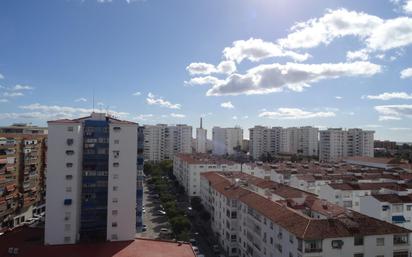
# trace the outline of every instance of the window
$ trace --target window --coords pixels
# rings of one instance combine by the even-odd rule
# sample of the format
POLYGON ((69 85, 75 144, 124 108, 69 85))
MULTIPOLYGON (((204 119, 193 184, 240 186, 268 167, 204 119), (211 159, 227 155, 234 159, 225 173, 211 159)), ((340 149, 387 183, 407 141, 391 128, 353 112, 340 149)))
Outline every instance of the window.
POLYGON ((393 253, 393 257, 407 257, 409 256, 408 251, 404 251, 402 252, 395 252, 393 253))
POLYGON ((117 240, 118 239, 117 234, 112 234, 111 237, 112 240, 117 240))
POLYGON ((113 127, 114 132, 120 132, 121 128, 122 127, 113 127))
POLYGON ((309 241, 305 241, 305 251, 306 253, 317 252, 322 252, 322 241, 320 240, 307 240, 309 241))
POLYGON ((118 191, 118 186, 113 186, 113 191, 118 191))
POLYGON ((390 209, 390 206, 386 205, 383 205, 382 207, 382 211, 386 211, 390 209))
POLYGON ((337 249, 341 249, 343 245, 344 244, 342 240, 332 240, 332 243, 331 241, 332 248, 337 249))
POLYGON ((70 243, 71 239, 71 237, 70 236, 66 236, 65 238, 64 236, 64 242, 66 243, 70 243))
POLYGON ((70 187, 66 187, 66 192, 72 192, 72 188, 70 187))
POLYGON ((384 246, 384 238, 376 238, 376 245, 379 246, 384 246))
POLYGON ((65 199, 64 201, 64 205, 71 205, 72 203, 72 199, 65 199))
POLYGON ((364 257, 364 254, 362 253, 356 253, 355 252, 354 257, 364 257))
POLYGON ((73 132, 74 130, 74 128, 70 126, 71 127, 67 127, 67 131, 69 132, 73 132))
POLYGON ((119 144, 119 140, 117 138, 115 141, 114 139, 114 144, 119 144))
POLYGON ((120 152, 118 151, 113 151, 113 157, 116 159, 120 158, 119 157, 120 152))
POLYGON ((112 227, 117 227, 117 222, 112 222, 112 227))
POLYGON ((407 210, 407 211, 411 211, 412 209, 412 205, 408 205, 406 206, 407 210))
POLYGON ((66 179, 69 180, 71 180, 73 177, 73 175, 66 175, 66 179))
POLYGON ((65 224, 65 231, 70 231, 71 228, 71 224, 65 224))
POLYGON ((118 198, 113 198, 112 201, 112 203, 118 203, 118 198))
POLYGON ((73 155, 74 153, 74 151, 72 150, 66 150, 66 155, 73 155))
POLYGON ((356 246, 363 245, 364 243, 364 241, 363 236, 355 236, 354 239, 354 245, 356 246))
POLYGON ((406 235, 394 235, 393 240, 394 245, 403 244, 408 244, 408 234, 404 234, 406 235))
POLYGON ((74 141, 74 139, 70 138, 66 140, 67 145, 69 146, 73 145, 74 141))
POLYGON ((113 179, 118 179, 119 177, 119 175, 117 174, 113 174, 113 179))
POLYGON ((113 165, 113 167, 119 167, 119 163, 118 162, 114 162, 113 165))
POLYGON ((65 212, 65 216, 64 220, 66 221, 70 220, 71 214, 70 212, 65 212))
POLYGON ((117 215, 118 214, 118 210, 112 210, 112 215, 117 215))
POLYGON ((66 167, 69 168, 73 167, 73 163, 66 163, 66 167))
POLYGON ((294 237, 291 233, 289 236, 289 240, 292 245, 294 241, 294 237))
POLYGON ((232 248, 231 251, 232 254, 236 254, 237 250, 237 248, 232 248))
POLYGON ((401 204, 395 204, 397 205, 393 205, 393 212, 398 213, 404 212, 403 211, 403 205, 401 204))

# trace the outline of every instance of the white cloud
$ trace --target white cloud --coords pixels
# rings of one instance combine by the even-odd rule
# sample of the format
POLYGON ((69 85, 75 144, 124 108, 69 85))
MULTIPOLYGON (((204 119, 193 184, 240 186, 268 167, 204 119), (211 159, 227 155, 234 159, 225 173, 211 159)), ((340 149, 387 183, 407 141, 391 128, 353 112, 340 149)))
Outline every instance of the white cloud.
POLYGON ((384 127, 382 125, 374 124, 368 124, 361 127, 370 128, 379 128, 384 127))
POLYGON ((306 87, 310 87, 309 83, 313 83, 321 80, 337 78, 344 76, 371 76, 380 72, 381 68, 379 65, 368 62, 354 62, 350 63, 334 63, 310 64, 288 63, 284 65, 276 63, 260 65, 249 70, 244 74, 232 74, 224 80, 209 80, 212 86, 207 93, 208 96, 251 94, 264 94, 281 91, 287 89, 300 92, 306 87))
POLYGON ((140 96, 141 94, 142 93, 138 91, 134 93, 133 92, 133 96, 140 96))
POLYGON ((343 97, 341 96, 335 96, 335 98, 339 100, 343 99, 343 97))
POLYGON ((311 19, 305 22, 298 23, 292 28, 292 32, 285 38, 279 40, 279 44, 285 48, 295 49, 300 48, 309 48, 316 47, 322 44, 326 45, 330 43, 335 39, 347 36, 356 36, 365 44, 366 48, 357 53, 353 51, 350 55, 365 58, 367 52, 378 51, 384 51, 409 45, 412 43, 412 19, 405 17, 400 17, 384 20, 377 16, 367 14, 363 12, 349 11, 345 9, 340 9, 336 10, 329 10, 323 17, 311 19))
POLYGON ((262 112, 257 116, 273 119, 301 119, 318 118, 322 118, 333 117, 337 115, 333 112, 329 111, 325 112, 312 112, 297 108, 278 108, 277 111, 266 111, 262 112))
POLYGON ((11 89, 11 90, 16 91, 28 90, 32 90, 34 89, 33 87, 26 85, 22 85, 18 84, 16 85, 12 88, 11 89))
POLYGON ((407 0, 403 6, 404 13, 405 12, 409 14, 412 14, 412 0, 407 0))
POLYGON ((238 120, 238 117, 237 116, 233 116, 232 119, 234 120, 238 120))
POLYGON ((364 49, 356 51, 348 51, 346 56, 348 61, 360 60, 365 61, 369 59, 368 51, 364 49))
POLYGON ((412 130, 412 128, 404 127, 391 127, 393 128, 389 128, 389 130, 396 131, 405 131, 412 130))
POLYGON ((379 100, 383 100, 400 99, 412 99, 412 94, 410 94, 403 92, 396 92, 388 93, 390 92, 386 92, 378 95, 369 95, 365 97, 368 99, 379 100))
POLYGON ((190 86, 203 85, 214 84, 218 84, 223 82, 223 80, 221 80, 215 77, 211 76, 205 76, 203 77, 196 77, 192 78, 188 81, 185 81, 185 84, 190 86))
POLYGON ((0 72, 0 79, 4 79, 4 77, 0 72))
POLYGON ((402 70, 400 74, 402 75, 400 76, 403 80, 404 79, 412 77, 412 68, 407 68, 403 70, 402 70))
POLYGON ((374 106, 375 110, 380 114, 379 119, 380 121, 391 120, 400 120, 405 117, 410 118, 412 118, 412 105, 408 105, 404 104, 405 105, 388 105, 374 106))
POLYGON ((6 103, 10 101, 7 99, 0 99, 0 103, 6 103))
POLYGON ((221 103, 221 107, 228 109, 233 109, 235 108, 233 104, 232 105, 231 101, 227 101, 229 102, 225 102, 221 103))
POLYGON ((3 95, 5 97, 18 97, 23 96, 25 95, 21 92, 4 92, 3 95))
POLYGON ((217 73, 230 74, 236 71, 236 65, 233 61, 227 60, 229 61, 223 61, 216 66, 212 64, 204 63, 191 63, 188 67, 187 65, 186 69, 190 74, 191 75, 208 75, 213 73, 217 73))
POLYGON ((289 57, 296 61, 303 61, 307 60, 311 56, 308 54, 300 54, 295 52, 289 51, 283 49, 278 45, 271 42, 267 42, 260 39, 251 38, 247 40, 240 40, 233 42, 232 47, 227 47, 223 50, 223 54, 226 59, 235 61, 238 63, 242 62, 245 58, 253 62, 261 61, 261 60, 272 57, 289 57))
POLYGON ((83 97, 82 97, 75 99, 75 102, 87 102, 87 99, 83 97))
MULTIPOLYGON (((53 105, 43 105, 38 103, 34 103, 34 104, 19 106, 20 109, 29 111, 30 112, 14 113, 0 113, 0 119, 34 119, 49 120, 66 118, 70 119, 73 118, 77 118, 80 116, 86 116, 93 112, 93 109, 80 108, 74 107, 63 106, 53 105)), ((120 112, 109 110, 109 113, 115 116, 119 117, 123 117, 129 114, 125 112, 120 112)))
POLYGON ((132 120, 145 121, 149 119, 154 117, 154 115, 152 114, 140 114, 135 117, 131 119, 134 119, 132 120))
POLYGON ((147 104, 152 105, 159 105, 159 106, 171 109, 180 109, 181 107, 181 105, 179 104, 172 104, 171 102, 167 101, 160 97, 156 97, 154 94, 150 93, 148 93, 148 97, 146 98, 147 104))
POLYGON ((170 116, 174 118, 185 118, 186 116, 187 115, 175 113, 171 113, 170 116))

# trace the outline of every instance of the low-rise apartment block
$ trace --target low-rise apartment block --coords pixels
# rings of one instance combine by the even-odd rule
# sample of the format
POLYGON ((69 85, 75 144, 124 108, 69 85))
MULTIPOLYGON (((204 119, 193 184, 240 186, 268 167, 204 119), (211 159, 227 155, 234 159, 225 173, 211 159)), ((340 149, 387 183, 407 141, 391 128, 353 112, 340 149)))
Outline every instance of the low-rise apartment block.
POLYGON ((232 161, 226 160, 216 156, 205 154, 177 154, 174 158, 173 169, 173 173, 176 177, 179 183, 184 187, 186 192, 188 196, 193 197, 200 197, 200 174, 211 170, 225 172, 230 172, 239 171, 241 168, 241 164, 232 161))
POLYGON ((288 257, 330 257, 334 256, 351 257, 367 257, 386 256, 407 257, 410 253, 410 241, 411 231, 380 220, 341 207, 317 198, 313 195, 287 186, 246 175, 242 173, 229 173, 207 172, 201 174, 201 200, 205 207, 211 214, 212 227, 216 237, 228 256, 257 257, 273 257, 277 256, 288 257))

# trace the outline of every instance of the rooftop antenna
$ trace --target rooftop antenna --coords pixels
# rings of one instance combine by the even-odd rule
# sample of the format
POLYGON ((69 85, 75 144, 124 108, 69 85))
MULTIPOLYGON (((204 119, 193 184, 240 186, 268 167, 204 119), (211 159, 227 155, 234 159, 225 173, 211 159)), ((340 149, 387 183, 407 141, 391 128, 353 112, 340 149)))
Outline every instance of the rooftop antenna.
POLYGON ((200 127, 202 130, 202 116, 200 119, 200 127))
POLYGON ((94 88, 93 86, 92 95, 93 109, 93 114, 95 111, 95 95, 94 88))

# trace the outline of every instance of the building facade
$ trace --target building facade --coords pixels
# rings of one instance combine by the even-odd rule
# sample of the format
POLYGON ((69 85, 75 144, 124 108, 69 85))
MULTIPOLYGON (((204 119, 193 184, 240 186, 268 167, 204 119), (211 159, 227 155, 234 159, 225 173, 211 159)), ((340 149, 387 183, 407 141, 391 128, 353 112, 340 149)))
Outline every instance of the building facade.
POLYGON ((24 124, 14 124, 14 125, 0 128, 0 227, 14 227, 22 224, 29 219, 44 212, 45 192, 46 147, 47 129, 31 126, 24 124))
POLYGON ((134 239, 136 233, 138 206, 137 207, 138 183, 139 164, 138 153, 138 124, 116 119, 101 113, 93 113, 88 117, 71 120, 58 120, 49 122, 47 194, 46 211, 45 244, 73 244, 80 241, 116 241, 134 239))
POLYGON ((212 153, 215 155, 227 155, 225 154, 231 155, 241 150, 243 143, 243 129, 239 128, 240 127, 229 128, 213 127, 212 134, 213 148, 212 153))
POLYGON ((354 129, 344 130, 340 128, 331 128, 329 129, 320 131, 320 137, 319 146, 320 150, 319 155, 319 160, 329 162, 336 162, 340 161, 346 157, 359 156, 374 157, 373 143, 374 145, 374 131, 366 131, 359 129, 354 129))
POLYGON ((333 256, 352 257, 367 257, 386 256, 407 257, 410 253, 410 231, 392 224, 341 208, 333 204, 318 199, 312 195, 283 185, 242 175, 208 172, 201 175, 201 199, 204 206, 211 214, 211 226, 216 238, 228 256, 255 257, 329 257, 333 256))
POLYGON ((185 188, 185 190, 189 197, 200 197, 200 175, 201 173, 213 170, 213 171, 230 172, 239 171, 241 168, 241 164, 237 163, 214 156, 206 154, 177 154, 174 158, 173 169, 173 173, 176 177, 178 182, 185 188))
POLYGON ((164 160, 173 160, 173 156, 178 153, 191 153, 192 151, 191 140, 192 142, 192 127, 185 125, 174 125, 172 126, 164 124, 160 124, 156 125, 144 125, 144 157, 146 161, 150 161, 157 162, 164 160))

